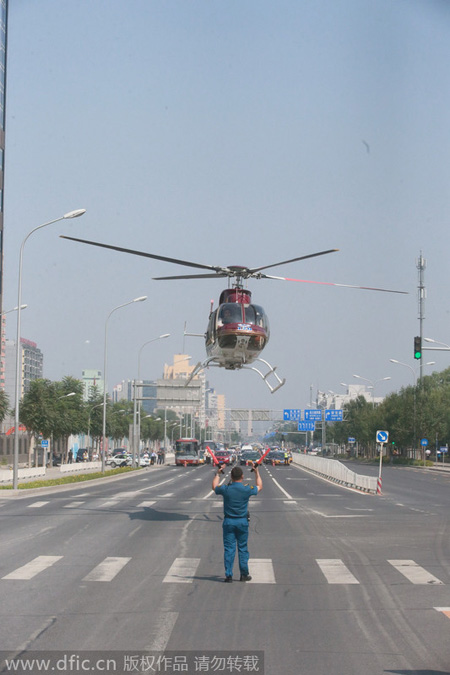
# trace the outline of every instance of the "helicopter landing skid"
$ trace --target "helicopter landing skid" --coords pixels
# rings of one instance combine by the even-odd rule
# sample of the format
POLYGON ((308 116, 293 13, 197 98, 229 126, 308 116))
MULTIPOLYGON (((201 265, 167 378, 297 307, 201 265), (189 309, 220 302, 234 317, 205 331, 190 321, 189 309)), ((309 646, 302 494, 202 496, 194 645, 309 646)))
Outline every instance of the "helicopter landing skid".
MULTIPOLYGON (((264 374, 257 368, 253 366, 240 366, 244 369, 251 369, 258 373, 268 387, 271 393, 275 393, 279 389, 285 384, 286 380, 285 378, 281 379, 275 371, 277 367, 272 367, 270 363, 263 359, 256 359, 269 368, 268 373, 264 374), (267 380, 272 374, 276 381, 274 386, 267 380)), ((186 382, 187 387, 194 377, 201 371, 212 366, 221 367, 218 363, 215 363, 215 357, 211 357, 202 362, 198 362, 194 368, 186 382)))
POLYGON ((263 359, 255 359, 268 367, 268 371, 265 375, 257 368, 253 366, 243 366, 243 368, 254 370, 256 372, 261 376, 265 383, 268 387, 271 393, 275 393, 279 389, 285 384, 286 380, 285 378, 281 379, 275 371, 276 371, 277 366, 272 367, 270 363, 263 359), (267 378, 272 375, 273 375, 276 381, 275 387, 270 383, 267 378))

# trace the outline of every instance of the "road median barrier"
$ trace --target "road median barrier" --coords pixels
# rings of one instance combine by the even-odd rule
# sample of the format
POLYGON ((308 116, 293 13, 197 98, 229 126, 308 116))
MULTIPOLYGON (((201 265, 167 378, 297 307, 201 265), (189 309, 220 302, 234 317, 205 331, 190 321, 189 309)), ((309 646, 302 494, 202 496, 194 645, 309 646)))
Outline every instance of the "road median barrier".
POLYGON ((343 464, 337 460, 316 456, 301 454, 293 454, 293 463, 333 482, 365 492, 376 494, 377 488, 377 478, 358 474, 350 470, 343 464))

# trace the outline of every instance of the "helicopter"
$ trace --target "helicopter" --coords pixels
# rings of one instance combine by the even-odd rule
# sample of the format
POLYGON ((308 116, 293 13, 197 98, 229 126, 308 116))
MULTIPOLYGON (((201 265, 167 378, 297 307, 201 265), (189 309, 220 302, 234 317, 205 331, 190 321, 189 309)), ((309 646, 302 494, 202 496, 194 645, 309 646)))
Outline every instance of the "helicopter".
MULTIPOLYGON (((166 280, 228 278, 232 286, 222 291, 217 309, 211 304, 208 325, 204 336, 207 358, 202 362, 197 363, 186 382, 186 386, 201 371, 212 366, 221 367, 228 370, 250 369, 257 372, 273 394, 284 385, 286 380, 280 378, 275 367, 259 356, 269 342, 270 334, 269 320, 266 313, 260 305, 253 304, 251 291, 244 287, 244 282, 250 279, 269 279, 334 286, 384 292, 406 294, 404 291, 328 282, 322 282, 276 276, 265 274, 263 270, 336 252, 340 249, 330 249, 289 259, 276 263, 252 268, 241 266, 218 266, 203 264, 72 237, 60 234, 61 238, 90 245, 208 271, 207 273, 154 277, 153 280, 166 280), (252 364, 256 361, 264 365, 266 373, 252 364)), ((185 335, 199 335, 185 332, 185 335)))

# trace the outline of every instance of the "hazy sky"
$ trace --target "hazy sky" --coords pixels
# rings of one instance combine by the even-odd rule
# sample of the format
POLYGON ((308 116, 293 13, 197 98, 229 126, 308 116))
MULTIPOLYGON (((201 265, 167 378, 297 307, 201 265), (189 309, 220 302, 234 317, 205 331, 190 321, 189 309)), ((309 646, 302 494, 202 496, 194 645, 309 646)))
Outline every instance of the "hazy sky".
MULTIPOLYGON (((44 376, 54 380, 92 368, 103 369, 104 321, 113 307, 144 294, 148 300, 117 311, 109 322, 108 383, 137 377, 137 356, 143 343, 165 332, 173 337, 147 346, 142 356, 141 375, 148 379, 161 377, 164 363, 183 350, 196 362, 204 358, 203 340, 183 337, 183 326, 199 334, 206 329, 211 299, 217 301, 225 280, 153 281, 151 277, 188 272, 185 268, 90 247, 59 239, 64 234, 209 264, 260 266, 329 248, 340 248, 338 253, 269 270, 274 275, 408 290, 407 296, 269 280, 250 281, 254 301, 264 307, 271 321, 271 341, 262 354, 288 382, 273 396, 255 372, 209 369, 207 379, 232 407, 301 408, 309 401, 309 387, 345 393, 340 382, 355 382, 352 373, 374 380, 393 377, 375 391, 378 396, 412 383, 411 370, 388 362, 393 357, 414 367, 412 338, 419 332, 416 260, 421 250, 427 261, 425 335, 450 343, 450 303, 448 295, 450 188, 450 2, 444 0, 226 0, 10 0, 7 91, 4 310, 16 306, 18 260, 21 241, 31 229, 72 209, 87 208, 83 218, 51 225, 28 240, 24 255, 22 336, 35 341, 44 353, 44 376)), ((450 364, 449 354, 425 352, 440 371, 450 364)), ((7 316, 7 337, 15 339, 15 314, 7 316)))

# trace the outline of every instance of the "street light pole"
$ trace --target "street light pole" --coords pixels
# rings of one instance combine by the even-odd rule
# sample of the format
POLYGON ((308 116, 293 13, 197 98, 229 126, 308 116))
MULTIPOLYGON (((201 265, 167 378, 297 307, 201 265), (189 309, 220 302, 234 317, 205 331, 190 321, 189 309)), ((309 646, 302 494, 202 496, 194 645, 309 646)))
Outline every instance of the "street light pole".
POLYGON ((373 407, 375 407, 374 392, 376 384, 377 384, 384 381, 391 380, 390 376, 385 377, 375 381, 373 381, 367 378, 365 378, 359 375, 354 374, 353 377, 359 379, 366 381, 370 383, 372 387, 372 401, 373 407))
POLYGON ((138 379, 134 381, 133 394, 134 403, 133 410, 133 443, 132 464, 133 468, 136 464, 136 454, 139 454, 140 444, 140 410, 138 402, 138 397, 136 393, 137 388, 141 386, 140 371, 141 354, 145 346, 153 342, 170 337, 170 334, 163 334, 144 343, 139 350, 138 355, 138 367, 137 371, 138 379))
POLYGON ((104 382, 103 403, 102 435, 102 450, 101 448, 102 473, 106 472, 105 471, 106 447, 106 411, 107 389, 107 334, 109 320, 112 314, 121 308, 137 302, 145 301, 148 296, 141 296, 120 305, 111 310, 105 322, 104 347, 104 365, 103 378, 104 382))
POLYGON ((20 341, 21 323, 22 297, 22 275, 24 246, 29 237, 35 232, 56 222, 66 219, 70 219, 82 216, 86 211, 86 209, 79 209, 67 213, 60 217, 40 225, 31 230, 22 241, 19 258, 18 281, 17 321, 16 340, 16 362, 15 385, 15 427, 14 444, 13 467, 13 490, 18 488, 19 443, 19 417, 20 395, 20 390, 22 382, 20 364, 20 341))

